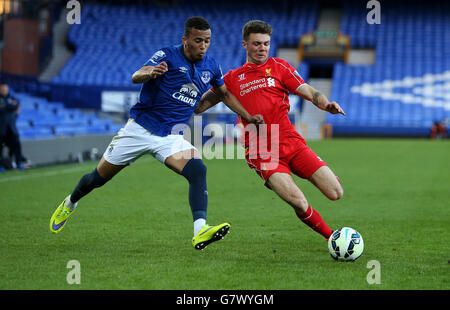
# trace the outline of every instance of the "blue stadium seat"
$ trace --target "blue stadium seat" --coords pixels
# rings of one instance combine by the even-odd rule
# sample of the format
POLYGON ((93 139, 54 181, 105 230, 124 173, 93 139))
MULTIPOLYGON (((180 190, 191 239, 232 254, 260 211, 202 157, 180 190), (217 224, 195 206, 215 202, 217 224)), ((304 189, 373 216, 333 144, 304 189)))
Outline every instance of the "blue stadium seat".
POLYGON ((15 95, 20 102, 21 108, 17 121, 17 125, 21 139, 25 140, 30 139, 49 139, 62 136, 89 135, 90 134, 105 134, 109 135, 116 134, 119 129, 124 125, 118 124, 109 119, 100 119, 96 114, 86 114, 78 109, 67 109, 62 102, 53 102, 49 101, 45 98, 37 97, 22 93, 15 93, 15 95))
MULTIPOLYGON (((371 66, 358 66, 342 64, 336 64, 334 68, 332 99, 342 103, 348 114, 352 114, 347 125, 340 121, 335 116, 329 115, 327 121, 335 125, 335 132, 348 132, 352 130, 356 133, 370 127, 375 121, 375 127, 392 126, 403 126, 403 128, 428 127, 436 120, 442 120, 449 117, 449 107, 441 97, 430 98, 420 93, 428 86, 441 87, 449 80, 424 82, 425 77, 431 74, 438 75, 450 70, 449 52, 450 48, 450 21, 446 14, 450 9, 450 3, 431 0, 424 2, 419 0, 401 1, 388 1, 383 4, 383 12, 381 24, 372 26, 366 22, 366 11, 359 0, 342 1, 343 6, 341 31, 350 36, 352 47, 376 47, 375 64, 371 66), (357 92, 352 92, 352 87, 380 83, 387 80, 395 81, 399 85, 389 89, 380 89, 370 96, 357 92), (400 84, 408 76, 418 81, 408 86, 400 84), (390 92, 393 96, 410 95, 414 102, 404 101, 406 97, 387 98, 390 92), (356 117, 361 125, 356 125, 352 120, 356 117), (374 118, 367 118, 367 113, 371 114, 374 118), (373 106, 367 108, 366 103, 373 106)), ((449 90, 445 88, 444 94, 449 95, 449 90)))
MULTIPOLYGON (((216 2, 213 7, 208 3, 201 1, 190 2, 189 6, 161 8, 151 3, 145 6, 131 5, 122 6, 97 3, 86 3, 83 7, 81 24, 71 26, 67 39, 77 50, 58 75, 51 80, 53 84, 133 87, 130 77, 159 47, 180 44, 185 18, 195 15, 203 15, 211 22, 213 41, 208 53, 220 62, 224 73, 233 68, 239 67, 246 59, 240 42, 242 25, 251 18, 267 20, 274 28, 271 53, 275 54, 277 46, 297 46, 300 36, 315 29, 319 10, 318 1, 301 1, 291 5, 284 1, 274 4, 271 0, 238 1, 216 2)), ((327 121, 338 127, 352 126, 356 131, 365 126, 371 128, 387 126, 410 128, 429 126, 433 121, 450 117, 449 107, 443 104, 449 101, 437 96, 430 105, 420 93, 427 83, 421 82, 408 87, 402 86, 378 90, 371 95, 351 91, 354 86, 381 84, 387 80, 399 82, 408 77, 420 79, 429 74, 438 75, 450 70, 450 20, 447 14, 450 10, 450 2, 433 0, 386 1, 382 3, 382 22, 378 25, 371 25, 366 22, 367 8, 358 0, 341 0, 342 9, 341 31, 350 36, 352 47, 357 48, 375 47, 375 64, 370 66, 359 66, 337 63, 334 68, 331 98, 341 103, 348 115, 345 119, 328 114, 327 121), (409 102, 401 95, 413 95, 415 102, 409 102), (392 91, 392 99, 384 96, 392 91)), ((95 118, 86 118, 83 113, 68 111, 60 104, 22 94, 21 130, 27 130, 27 122, 38 126, 86 126, 88 134, 115 130, 115 124, 105 124, 95 118), (45 111, 51 111, 44 116, 45 111)), ((300 75, 307 81, 309 74, 309 66, 303 62, 298 68, 300 75)), ((442 81, 432 85, 444 85, 442 81)))
POLYGON ((271 0, 252 1, 231 1, 215 3, 214 8, 202 2, 193 2, 181 9, 176 7, 162 9, 152 4, 142 7, 130 5, 120 6, 88 3, 83 6, 81 24, 72 26, 68 34, 69 41, 78 49, 57 77, 53 78, 52 83, 58 84, 132 86, 130 76, 136 70, 159 48, 181 43, 181 37, 185 19, 191 16, 201 14, 210 21, 213 32, 213 41, 208 54, 218 59, 224 72, 242 65, 245 59, 240 40, 242 26, 251 18, 265 19, 274 26, 273 54, 277 45, 296 46, 301 35, 314 29, 317 18, 318 5, 315 1, 298 3, 294 6, 282 5, 275 6, 271 0), (225 44, 227 49, 223 50, 225 44))

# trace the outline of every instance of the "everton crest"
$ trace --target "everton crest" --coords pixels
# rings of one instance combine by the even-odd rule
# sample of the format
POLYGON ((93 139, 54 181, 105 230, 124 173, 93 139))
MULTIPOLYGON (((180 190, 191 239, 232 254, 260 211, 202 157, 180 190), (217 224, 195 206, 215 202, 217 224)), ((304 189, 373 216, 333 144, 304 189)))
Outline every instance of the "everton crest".
POLYGON ((208 84, 210 82, 211 76, 209 71, 202 71, 201 75, 201 79, 203 83, 208 84))

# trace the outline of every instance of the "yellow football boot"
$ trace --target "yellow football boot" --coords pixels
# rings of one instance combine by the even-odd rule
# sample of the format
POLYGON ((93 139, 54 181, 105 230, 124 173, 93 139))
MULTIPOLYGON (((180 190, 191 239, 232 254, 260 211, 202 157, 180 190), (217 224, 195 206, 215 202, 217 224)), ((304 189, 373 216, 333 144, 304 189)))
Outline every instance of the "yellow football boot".
POLYGON ((224 223, 214 226, 206 225, 198 232, 196 236, 193 237, 192 242, 195 249, 199 250, 203 250, 206 246, 213 242, 223 239, 225 235, 229 232, 230 227, 230 223, 224 223))
POLYGON ((58 207, 53 214, 50 220, 50 231, 53 233, 58 233, 64 226, 66 224, 69 217, 74 211, 75 209, 71 210, 69 207, 65 206, 65 203, 66 199, 63 200, 63 201, 58 207))

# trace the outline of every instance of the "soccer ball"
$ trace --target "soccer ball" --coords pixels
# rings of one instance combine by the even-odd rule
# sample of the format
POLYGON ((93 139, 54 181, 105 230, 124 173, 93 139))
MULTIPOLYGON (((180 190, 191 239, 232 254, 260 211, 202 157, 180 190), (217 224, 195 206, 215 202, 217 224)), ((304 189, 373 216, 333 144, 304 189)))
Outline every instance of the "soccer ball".
POLYGON ((328 241, 328 249, 330 254, 335 260, 342 261, 354 261, 359 258, 362 254, 364 249, 364 243, 361 234, 352 228, 346 227, 341 228, 333 232, 328 241))

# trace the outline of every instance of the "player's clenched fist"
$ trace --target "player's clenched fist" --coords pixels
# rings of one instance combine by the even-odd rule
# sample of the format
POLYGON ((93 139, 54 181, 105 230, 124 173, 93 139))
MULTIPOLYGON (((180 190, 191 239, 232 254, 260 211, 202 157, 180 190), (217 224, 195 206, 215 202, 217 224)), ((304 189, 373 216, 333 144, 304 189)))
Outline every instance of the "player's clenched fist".
POLYGON ((251 123, 258 125, 259 124, 264 124, 264 120, 262 115, 258 114, 256 114, 251 116, 248 122, 251 123))
POLYGON ((150 74, 150 78, 153 79, 157 78, 161 76, 166 72, 168 71, 168 66, 166 62, 161 62, 161 63, 154 67, 150 74))

